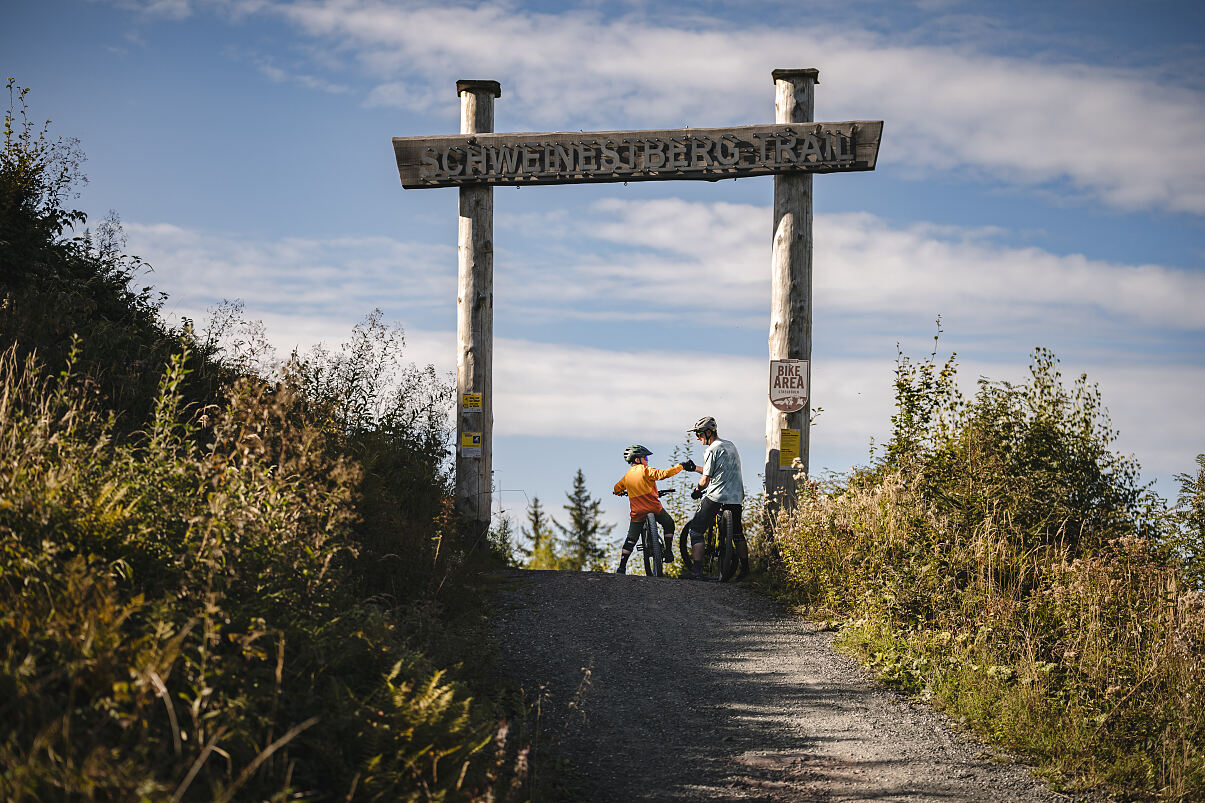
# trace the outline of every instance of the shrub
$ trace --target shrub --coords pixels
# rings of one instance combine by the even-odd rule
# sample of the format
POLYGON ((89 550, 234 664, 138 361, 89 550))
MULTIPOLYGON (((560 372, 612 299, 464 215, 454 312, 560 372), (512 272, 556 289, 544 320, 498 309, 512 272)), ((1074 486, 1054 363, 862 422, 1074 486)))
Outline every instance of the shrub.
POLYGON ((72 229, 87 222, 84 213, 66 207, 86 180, 82 170, 84 157, 78 141, 51 138, 48 122, 39 127, 29 117, 26 101, 27 92, 9 79, 10 106, 5 115, 5 141, 0 156, 0 349, 15 347, 20 358, 36 353, 44 365, 64 365, 70 350, 76 370, 95 384, 109 408, 119 414, 112 431, 115 437, 125 437, 147 425, 161 369, 175 354, 186 353, 186 373, 178 388, 187 403, 206 404, 221 396, 221 387, 237 378, 238 371, 213 359, 210 345, 196 340, 188 322, 178 331, 165 326, 158 316, 163 298, 148 286, 135 289, 132 285, 148 268, 138 257, 123 254, 124 238, 118 217, 114 212, 93 231, 69 238, 72 229))
POLYGON ((902 356, 896 372, 897 409, 892 437, 871 466, 822 486, 805 487, 793 512, 780 511, 775 524, 779 590, 825 615, 846 620, 839 640, 874 667, 884 681, 931 698, 985 733, 1038 759, 1057 779, 1070 772, 1072 786, 1105 784, 1129 795, 1185 799, 1205 793, 1205 596, 1189 582, 1193 542, 1175 539, 1169 520, 1192 532, 1193 477, 1184 476, 1179 518, 1165 515, 1157 499, 1138 482, 1138 466, 1108 450, 1114 436, 1096 388, 1081 376, 1070 391, 1063 386, 1053 354, 1039 348, 1025 386, 981 380, 975 398, 966 401, 957 391, 954 357, 939 367, 933 357, 915 364, 902 356))
POLYGON ((402 336, 372 315, 338 354, 320 350, 271 372, 262 334, 227 305, 207 332, 164 327, 151 289, 130 290, 142 263, 123 254, 115 215, 93 235, 64 239, 84 217, 63 207, 80 175, 78 148, 51 140, 25 118, 24 93, 12 95, 0 172, 0 726, 0 797, 7 799, 262 799, 354 797, 387 800, 473 798, 522 787, 523 773, 506 770, 506 727, 496 729, 495 704, 470 698, 463 656, 480 657, 478 598, 465 569, 472 544, 454 516, 447 484, 449 390, 429 369, 400 368, 402 336), (64 366, 51 376, 39 366, 64 366))
POLYGON ((362 596, 384 595, 397 604, 438 589, 454 569, 464 563, 472 546, 452 510, 452 468, 450 457, 452 386, 430 367, 418 368, 403 361, 404 334, 383 324, 379 309, 354 328, 351 339, 334 352, 319 346, 305 356, 294 355, 284 368, 283 382, 302 398, 308 415, 317 421, 336 453, 349 455, 362 470, 355 534, 358 555, 355 576, 362 596))
POLYGON ((1196 456, 1196 473, 1183 473, 1176 476, 1180 489, 1177 501, 1168 521, 1172 533, 1169 539, 1170 552, 1181 565, 1181 576, 1186 585, 1205 592, 1205 453, 1196 456))
POLYGON ((351 575, 358 468, 333 452, 322 430, 307 420, 289 389, 245 381, 233 387, 224 406, 211 410, 213 441, 201 448, 189 435, 197 423, 180 413, 181 359, 165 374, 149 430, 129 443, 112 438, 112 415, 102 412, 67 372, 49 381, 9 352, 0 368, 0 466, 0 526, 5 546, 0 558, 0 681, 5 689, 5 726, 0 741, 5 797, 86 797, 271 795, 289 789, 336 793, 350 785, 391 798, 427 789, 454 789, 462 766, 492 736, 492 726, 473 711, 464 690, 414 650, 391 610, 357 601, 351 575))

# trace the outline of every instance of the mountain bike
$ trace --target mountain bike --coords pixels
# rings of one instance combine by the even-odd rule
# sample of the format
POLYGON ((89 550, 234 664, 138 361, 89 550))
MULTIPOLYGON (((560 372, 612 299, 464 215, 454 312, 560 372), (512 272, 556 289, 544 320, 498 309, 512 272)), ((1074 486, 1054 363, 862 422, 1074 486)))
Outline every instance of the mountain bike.
MULTIPOLYGON (((730 580, 737 570, 739 562, 734 535, 734 518, 731 510, 722 510, 716 521, 703 536, 702 573, 706 576, 712 576, 724 582, 730 580)), ((687 531, 684 527, 679 539, 679 548, 683 561, 683 566, 688 570, 692 563, 691 546, 688 542, 687 531)))

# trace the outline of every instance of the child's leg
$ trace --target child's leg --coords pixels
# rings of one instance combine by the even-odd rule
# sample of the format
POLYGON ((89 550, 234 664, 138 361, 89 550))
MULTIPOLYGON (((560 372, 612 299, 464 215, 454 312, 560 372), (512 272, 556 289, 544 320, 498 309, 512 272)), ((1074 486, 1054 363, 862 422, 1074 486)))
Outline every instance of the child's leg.
POLYGON ((655 515, 657 523, 662 527, 664 539, 663 559, 667 562, 673 562, 673 543, 674 521, 671 515, 663 509, 655 515))
POLYGON ((616 572, 622 574, 626 573, 626 565, 629 557, 632 552, 639 537, 643 522, 630 522, 628 534, 621 551, 621 556, 619 565, 616 572))

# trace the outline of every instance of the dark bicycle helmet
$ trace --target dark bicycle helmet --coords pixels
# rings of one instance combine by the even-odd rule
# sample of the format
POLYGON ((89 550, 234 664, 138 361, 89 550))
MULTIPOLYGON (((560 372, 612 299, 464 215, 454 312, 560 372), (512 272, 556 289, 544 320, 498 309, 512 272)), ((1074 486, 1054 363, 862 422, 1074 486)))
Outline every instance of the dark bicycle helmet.
POLYGON ((625 461, 629 464, 642 457, 647 457, 653 453, 642 445, 634 444, 625 448, 623 455, 625 461))
POLYGON ((688 432, 691 433, 696 433, 708 430, 714 432, 718 432, 718 428, 714 417, 708 416, 699 419, 688 432))

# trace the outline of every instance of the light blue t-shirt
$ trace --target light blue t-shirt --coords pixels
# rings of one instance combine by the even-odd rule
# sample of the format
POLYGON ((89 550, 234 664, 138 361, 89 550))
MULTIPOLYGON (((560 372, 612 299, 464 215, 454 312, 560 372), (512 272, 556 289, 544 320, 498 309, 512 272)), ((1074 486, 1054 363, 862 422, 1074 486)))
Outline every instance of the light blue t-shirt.
POLYGON ((704 493, 705 497, 721 504, 743 504, 744 493, 743 478, 739 454, 735 446, 732 442, 717 438, 704 452, 703 474, 710 478, 704 493))

